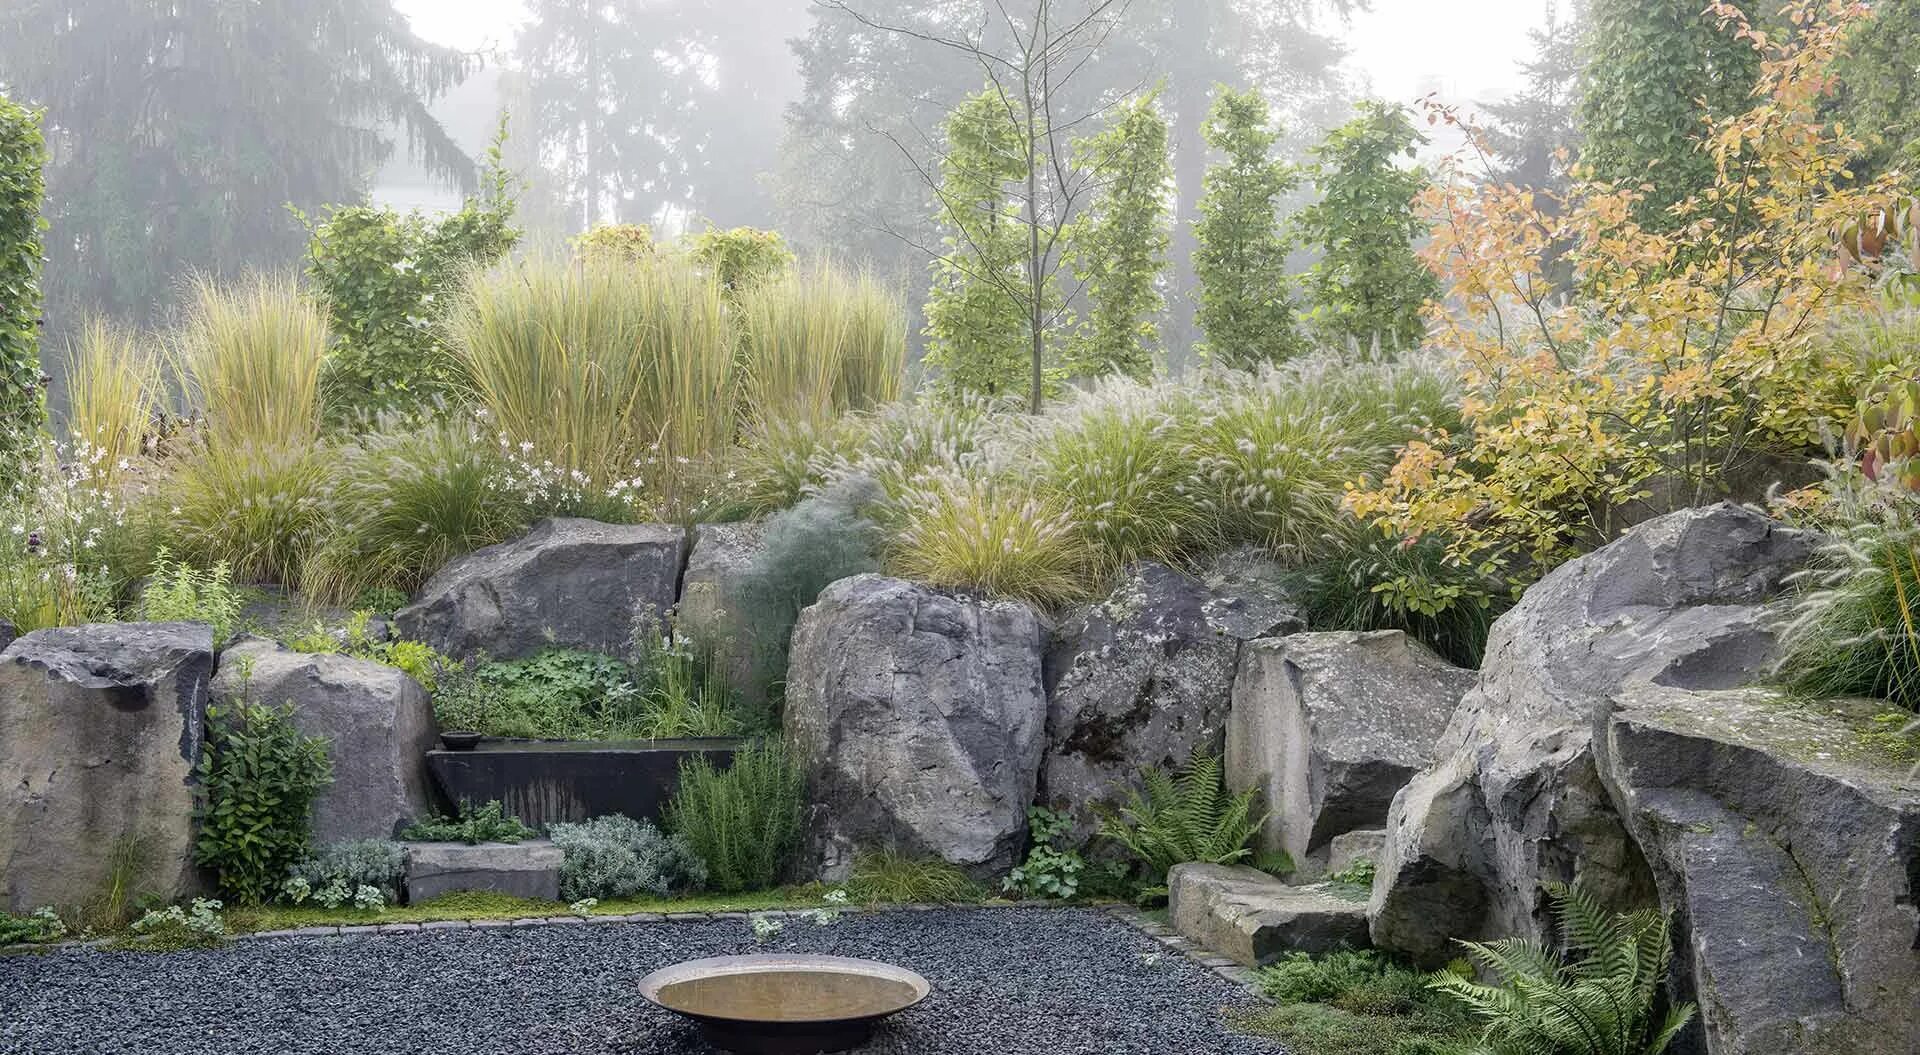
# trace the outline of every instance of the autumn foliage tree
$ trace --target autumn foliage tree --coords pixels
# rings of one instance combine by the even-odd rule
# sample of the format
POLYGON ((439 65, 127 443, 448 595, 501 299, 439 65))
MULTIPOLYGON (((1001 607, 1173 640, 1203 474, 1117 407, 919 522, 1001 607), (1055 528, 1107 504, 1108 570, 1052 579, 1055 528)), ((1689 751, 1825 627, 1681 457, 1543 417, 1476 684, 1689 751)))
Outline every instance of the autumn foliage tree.
POLYGON ((1696 503, 1719 496, 1750 462, 1771 452, 1807 453, 1850 416, 1863 369, 1824 339, 1832 319, 1865 306, 1874 295, 1869 270, 1836 249, 1836 236, 1897 198, 1898 174, 1859 183, 1848 167, 1860 147, 1849 130, 1824 118, 1836 53, 1867 7, 1844 0, 1797 0, 1781 14, 1792 31, 1776 36, 1751 24, 1732 4, 1715 3, 1710 11, 1757 59, 1760 80, 1750 109, 1710 122, 1703 148, 1711 175, 1703 187, 1674 203, 1671 232, 1641 224, 1643 195, 1635 188, 1591 181, 1574 187, 1565 201, 1514 186, 1456 178, 1439 181, 1424 197, 1436 228, 1425 255, 1445 284, 1445 297, 1428 308, 1438 343, 1457 352, 1465 377, 1464 428, 1411 443, 1383 479, 1360 483, 1349 492, 1349 508, 1398 536, 1448 538, 1453 560, 1521 582, 1614 536, 1628 511, 1696 503), (1568 244, 1579 296, 1562 303, 1545 271, 1551 252, 1568 244))

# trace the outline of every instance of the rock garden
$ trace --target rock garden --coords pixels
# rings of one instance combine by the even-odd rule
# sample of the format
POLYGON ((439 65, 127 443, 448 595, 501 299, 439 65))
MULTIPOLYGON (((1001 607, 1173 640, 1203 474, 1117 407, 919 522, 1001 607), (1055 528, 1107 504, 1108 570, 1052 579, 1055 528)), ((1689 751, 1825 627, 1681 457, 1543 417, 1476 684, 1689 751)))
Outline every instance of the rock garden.
MULTIPOLYGON (((177 320, 151 333, 93 330, 70 350, 57 418, 39 388, 0 440, 0 1054, 707 1052, 722 1033, 661 995, 658 971, 724 956, 715 971, 823 955, 879 962, 919 983, 855 1049, 866 1052, 1315 1055, 1920 1055, 1920 301, 1920 209, 1893 176, 1843 179, 1860 146, 1817 100, 1859 11, 1802 4, 1785 41, 1738 22, 1756 55, 1756 107, 1712 124, 1713 176, 1656 219, 1632 186, 1578 181, 1551 208, 1503 183, 1420 169, 1395 206, 1421 222, 1391 247, 1420 276, 1409 342, 1351 340, 1352 313, 1287 308, 1287 331, 1234 329, 1229 279, 1209 270, 1201 361, 1178 374, 1099 354, 1104 280, 1084 283, 1084 330, 1006 340, 950 258, 936 272, 925 361, 913 369, 898 291, 751 230, 656 241, 645 228, 600 227, 558 253, 516 253, 510 180, 445 221, 405 220, 406 238, 492 231, 501 243, 370 309, 338 270, 368 248, 315 220, 306 276, 199 280, 177 320)), ((1265 103, 1226 92, 1207 128, 1220 152, 1265 103)), ((0 100, 0 148, 37 159, 35 117, 0 100)), ((1116 151, 1155 113, 1149 96, 1082 152, 1116 151)), ((797 1031, 866 1014, 771 1017, 798 1052, 797 1031)), ((964 145, 979 99, 956 110, 946 133, 964 145)), ((1266 162, 1217 161, 1209 187, 1266 162)), ((383 282, 412 262, 367 258, 383 282)), ((1325 158, 1366 137, 1333 134, 1325 158)))

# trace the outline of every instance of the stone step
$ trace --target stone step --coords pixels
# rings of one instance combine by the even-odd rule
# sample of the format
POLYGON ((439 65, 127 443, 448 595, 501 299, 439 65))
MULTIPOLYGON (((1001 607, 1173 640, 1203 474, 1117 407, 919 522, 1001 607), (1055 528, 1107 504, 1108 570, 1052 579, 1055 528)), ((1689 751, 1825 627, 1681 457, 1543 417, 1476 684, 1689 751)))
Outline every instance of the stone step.
POLYGON ((1367 946, 1366 902, 1342 897, 1323 886, 1291 886, 1249 867, 1192 863, 1175 866, 1168 876, 1170 913, 1175 930, 1186 938, 1249 968, 1268 964, 1293 951, 1324 952, 1345 947, 1358 948, 1367 946))
POLYGON ((408 851, 406 886, 409 901, 419 903, 447 893, 462 891, 492 892, 533 899, 558 900, 562 851, 546 839, 530 839, 516 844, 490 842, 473 845, 445 842, 413 842, 404 844, 408 851))

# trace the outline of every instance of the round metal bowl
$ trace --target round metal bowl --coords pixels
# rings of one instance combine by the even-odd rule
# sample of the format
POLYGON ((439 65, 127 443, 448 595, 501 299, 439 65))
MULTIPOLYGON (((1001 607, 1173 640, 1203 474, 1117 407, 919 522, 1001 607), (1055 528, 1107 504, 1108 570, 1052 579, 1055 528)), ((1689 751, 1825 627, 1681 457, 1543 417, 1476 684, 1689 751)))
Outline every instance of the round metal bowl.
POLYGON ((641 994, 655 1004, 698 1022, 711 1046, 740 1055, 814 1055, 845 1050, 867 1042, 877 1021, 921 1002, 931 992, 927 980, 911 970, 875 961, 831 956, 793 955, 753 955, 710 958, 679 963, 649 974, 639 982, 641 994))

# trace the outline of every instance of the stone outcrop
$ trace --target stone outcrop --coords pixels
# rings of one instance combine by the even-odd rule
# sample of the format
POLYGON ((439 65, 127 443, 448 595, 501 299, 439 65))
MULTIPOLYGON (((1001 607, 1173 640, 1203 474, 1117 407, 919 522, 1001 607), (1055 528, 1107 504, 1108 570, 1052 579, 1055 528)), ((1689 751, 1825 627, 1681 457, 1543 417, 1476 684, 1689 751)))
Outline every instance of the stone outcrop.
POLYGON ((1007 871, 1020 852, 1043 750, 1046 705, 1041 677, 1043 633, 1035 613, 1024 604, 959 599, 901 580, 866 573, 833 583, 803 612, 793 634, 785 707, 786 736, 805 764, 814 814, 810 826, 809 871, 830 879, 843 877, 854 849, 883 848, 933 855, 985 878, 1007 871))
POLYGON ((409 902, 420 903, 453 892, 489 892, 530 899, 551 901, 559 899, 563 852, 546 839, 532 839, 517 843, 485 843, 407 842, 406 888, 409 902))
POLYGON ((778 680, 779 672, 761 669, 773 665, 760 652, 750 630, 757 613, 746 610, 740 586, 764 547, 765 529, 759 522, 696 525, 675 614, 675 631, 687 634, 702 647, 713 649, 727 672, 730 684, 741 690, 778 680))
POLYGON ((1610 545, 1550 572, 1493 625, 1479 684, 1467 694, 1436 748, 1436 763, 1416 776, 1393 802, 1371 908, 1374 943, 1433 963, 1455 955, 1450 939, 1513 935, 1546 938, 1548 921, 1540 889, 1543 881, 1582 879, 1601 900, 1615 904, 1648 903, 1652 876, 1612 805, 1595 764, 1594 742, 1619 688, 1639 683, 1705 689, 1746 685, 1776 659, 1775 622, 1766 604, 1810 553, 1812 539, 1741 507, 1722 504, 1668 514, 1641 524, 1610 545))
POLYGON ((432 576, 411 605, 395 615, 399 635, 424 642, 454 657, 520 658, 553 646, 625 654, 642 626, 663 627, 676 598, 687 543, 683 528, 657 525, 611 525, 583 519, 553 518, 541 521, 527 536, 458 558, 432 576))
POLYGON ((5 650, 19 635, 14 624, 4 619, 0 619, 0 650, 5 650))
POLYGON ((1226 778, 1233 791, 1259 790, 1270 812, 1261 836, 1261 849, 1285 851, 1300 863, 1341 833, 1382 827, 1395 793, 1433 757, 1433 745, 1477 676, 1452 666, 1400 631, 1304 633, 1256 641, 1245 649, 1234 685, 1226 738, 1226 778))
POLYGON ((1169 913, 1173 927, 1186 938, 1248 967, 1267 965, 1291 952, 1323 953, 1341 948, 1358 948, 1367 945, 1366 902, 1345 898, 1324 887, 1289 885, 1252 868, 1199 863, 1176 865, 1169 873, 1169 913))
POLYGON ((1186 764, 1197 749, 1216 755, 1222 750, 1230 690, 1243 640, 1300 629, 1297 615, 1274 598, 1223 579, 1217 591, 1193 576, 1153 563, 1135 566, 1107 600, 1072 613, 1059 629, 1046 659, 1048 751, 1041 778, 1041 800, 1074 819, 1074 836, 1086 840, 1097 828, 1094 806, 1140 786, 1140 771, 1150 765, 1172 770, 1186 764))
POLYGON ((390 837, 410 819, 430 816, 434 811, 424 754, 435 746, 437 734, 431 703, 423 689, 408 675, 388 665, 338 654, 309 654, 290 651, 268 641, 247 640, 223 652, 212 689, 216 702, 244 697, 271 706, 293 703, 293 721, 303 734, 327 738, 334 779, 314 803, 313 835, 316 842, 390 837))
POLYGON ((1890 730, 1870 721, 1886 705, 1824 704, 1815 709, 1755 690, 1703 693, 1642 684, 1620 692, 1601 753, 1603 777, 1625 822, 1652 869, 1662 908, 1674 922, 1680 995, 1702 1006, 1696 1030, 1708 1055, 1823 1055, 1840 1052, 1920 1054, 1920 779, 1909 757, 1889 757, 1875 741, 1890 730))
POLYGON ((122 623, 48 629, 25 635, 0 652, 0 910, 23 912, 46 905, 71 906, 96 896, 118 877, 129 896, 178 897, 196 888, 192 859, 195 769, 203 746, 205 710, 214 660, 210 628, 199 624, 122 623))

